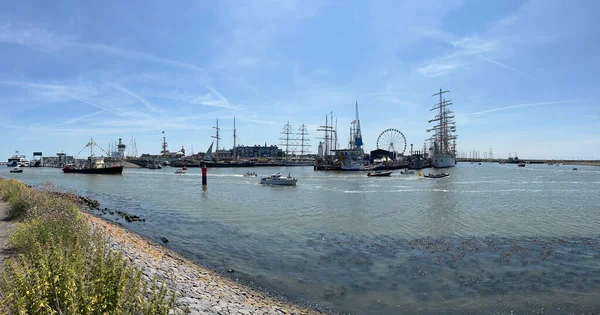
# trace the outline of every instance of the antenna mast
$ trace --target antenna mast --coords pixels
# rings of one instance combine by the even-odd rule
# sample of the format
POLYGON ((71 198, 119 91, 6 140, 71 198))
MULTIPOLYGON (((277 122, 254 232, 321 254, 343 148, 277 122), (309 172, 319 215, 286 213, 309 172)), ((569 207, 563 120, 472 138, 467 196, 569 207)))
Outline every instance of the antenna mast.
POLYGON ((216 152, 215 157, 216 155, 215 161, 218 162, 218 158, 219 142, 220 138, 219 135, 219 131, 220 129, 218 123, 218 119, 217 117, 216 123, 216 127, 214 127, 212 128, 216 129, 216 136, 211 136, 211 137, 216 139, 217 144, 215 154, 216 152))
POLYGON ((311 146, 310 144, 306 144, 304 143, 310 141, 310 139, 304 136, 308 136, 309 135, 307 129, 304 124, 302 124, 298 131, 298 134, 296 134, 301 136, 301 145, 300 143, 301 151, 301 157, 304 156, 305 152, 304 148, 307 147, 307 148, 311 146))

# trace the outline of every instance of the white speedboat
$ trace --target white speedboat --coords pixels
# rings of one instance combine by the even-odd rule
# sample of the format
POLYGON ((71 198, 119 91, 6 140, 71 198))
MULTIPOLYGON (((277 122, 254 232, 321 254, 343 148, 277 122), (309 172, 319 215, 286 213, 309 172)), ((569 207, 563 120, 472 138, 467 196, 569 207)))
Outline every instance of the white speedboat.
POLYGON ((184 174, 186 173, 185 170, 181 169, 177 169, 175 172, 175 174, 184 174))
POLYGON ((11 169, 10 172, 11 173, 23 173, 23 169, 22 169, 19 167, 15 167, 11 169))
POLYGON ((289 173, 287 177, 282 177, 281 174, 277 173, 279 174, 274 174, 267 177, 265 177, 261 178, 260 182, 261 184, 272 185, 274 185, 295 186, 298 180, 298 179, 291 177, 289 173))
POLYGON ((414 170, 410 170, 406 169, 406 170, 399 172, 402 174, 415 174, 415 171, 414 170))

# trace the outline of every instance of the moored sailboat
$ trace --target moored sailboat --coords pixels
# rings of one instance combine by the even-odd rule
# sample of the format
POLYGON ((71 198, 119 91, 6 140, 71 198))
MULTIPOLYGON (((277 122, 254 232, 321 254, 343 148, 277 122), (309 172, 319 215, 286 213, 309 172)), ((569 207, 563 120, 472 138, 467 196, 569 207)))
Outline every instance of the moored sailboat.
POLYGON ((100 157, 94 157, 93 150, 93 146, 97 145, 92 138, 84 148, 90 147, 90 155, 87 160, 87 163, 83 164, 68 164, 63 167, 62 171, 65 173, 90 174, 119 175, 122 174, 123 166, 115 163, 105 163, 104 158, 100 157))

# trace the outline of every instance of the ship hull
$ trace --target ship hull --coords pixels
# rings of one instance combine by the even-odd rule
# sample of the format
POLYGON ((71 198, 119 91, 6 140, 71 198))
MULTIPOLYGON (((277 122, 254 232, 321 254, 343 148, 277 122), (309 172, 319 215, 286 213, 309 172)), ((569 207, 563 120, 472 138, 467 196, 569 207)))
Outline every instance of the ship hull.
POLYGON ((453 167, 456 165, 456 161, 455 157, 452 156, 447 154, 442 154, 438 155, 433 155, 431 159, 432 166, 435 168, 446 168, 453 167))
POLYGON ((123 170, 123 166, 114 166, 116 167, 96 168, 87 168, 81 169, 67 168, 63 168, 63 172, 65 173, 86 174, 94 174, 115 175, 121 175, 123 170))

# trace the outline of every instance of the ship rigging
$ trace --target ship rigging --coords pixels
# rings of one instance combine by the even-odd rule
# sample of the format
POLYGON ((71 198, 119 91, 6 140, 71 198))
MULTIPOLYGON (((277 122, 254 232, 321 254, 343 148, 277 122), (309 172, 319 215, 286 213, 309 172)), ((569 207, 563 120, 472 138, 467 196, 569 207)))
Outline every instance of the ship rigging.
POLYGON ((430 123, 435 122, 436 124, 432 128, 427 130, 427 132, 434 131, 434 134, 429 140, 433 141, 430 150, 431 155, 430 158, 433 167, 440 168, 453 167, 456 163, 456 146, 455 141, 457 137, 454 133, 456 132, 453 111, 447 108, 448 106, 452 105, 452 101, 443 98, 443 94, 450 92, 441 90, 437 93, 436 93, 431 96, 439 96, 439 102, 429 111, 439 110, 434 119, 427 121, 430 123))

